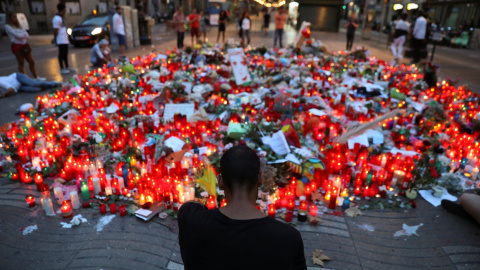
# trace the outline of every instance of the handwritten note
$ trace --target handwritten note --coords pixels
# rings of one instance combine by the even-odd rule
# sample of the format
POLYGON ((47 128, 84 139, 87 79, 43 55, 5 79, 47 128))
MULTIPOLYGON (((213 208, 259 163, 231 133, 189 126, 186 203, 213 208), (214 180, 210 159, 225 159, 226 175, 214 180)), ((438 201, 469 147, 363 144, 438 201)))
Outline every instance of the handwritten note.
POLYGON ((182 149, 185 144, 185 142, 180 139, 176 137, 173 136, 169 138, 163 143, 168 147, 171 148, 174 152, 182 150, 182 149))
POLYGON ((171 120, 175 114, 179 113, 183 115, 186 115, 187 119, 194 113, 195 105, 193 104, 166 104, 165 106, 163 118, 166 120, 171 120))
POLYGON ((290 153, 290 149, 285 137, 283 133, 284 132, 280 130, 272 135, 272 137, 267 137, 269 136, 262 137, 262 142, 267 145, 269 145, 276 154, 283 155, 290 153))
POLYGON ((251 82, 251 78, 249 73, 245 55, 243 49, 241 48, 233 48, 228 50, 228 54, 229 58, 233 71, 235 79, 237 85, 242 85, 246 83, 251 82))

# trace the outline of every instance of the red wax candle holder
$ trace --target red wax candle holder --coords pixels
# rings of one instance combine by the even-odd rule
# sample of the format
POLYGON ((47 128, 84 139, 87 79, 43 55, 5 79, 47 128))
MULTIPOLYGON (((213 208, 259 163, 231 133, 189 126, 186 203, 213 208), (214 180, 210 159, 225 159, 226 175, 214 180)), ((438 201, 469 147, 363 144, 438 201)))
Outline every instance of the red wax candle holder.
POLYGON ((118 210, 119 210, 120 217, 121 216, 126 216, 126 207, 123 203, 122 205, 120 205, 118 210))
MULTIPOLYGON (((26 202, 29 208, 34 207, 36 205, 35 198, 33 195, 30 194, 26 196, 26 202)), ((43 185, 42 186, 43 188, 43 185)))
POLYGON ((268 216, 273 217, 271 218, 275 218, 276 211, 276 207, 275 204, 269 204, 268 207, 268 216))
POLYGON ((111 214, 115 214, 117 210, 117 208, 116 204, 113 203, 109 205, 110 212, 111 214))
POLYGON ((61 215, 62 213, 63 218, 68 218, 72 217, 72 210, 69 200, 68 202, 67 200, 62 202, 61 211, 61 215))
POLYGON ((106 214, 106 205, 104 204, 100 204, 99 208, 100 212, 101 215, 106 214))
POLYGON ((37 191, 41 191, 43 186, 43 178, 41 174, 40 173, 36 173, 34 176, 34 180, 37 188, 37 191))

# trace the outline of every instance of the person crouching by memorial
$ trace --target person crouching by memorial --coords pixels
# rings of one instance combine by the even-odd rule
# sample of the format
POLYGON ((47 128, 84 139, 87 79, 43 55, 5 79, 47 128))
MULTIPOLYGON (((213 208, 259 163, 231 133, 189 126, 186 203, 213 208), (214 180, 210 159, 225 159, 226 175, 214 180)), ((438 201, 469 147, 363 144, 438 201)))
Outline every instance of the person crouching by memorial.
POLYGON ((180 209, 178 214, 179 234, 179 241, 182 259, 186 270, 195 269, 307 269, 302 238, 298 230, 290 226, 265 215, 256 208, 256 201, 261 180, 260 173, 260 161, 256 153, 246 145, 240 145, 231 148, 224 153, 220 162, 219 188, 224 190, 227 203, 225 207, 209 210, 202 204, 194 202, 187 202, 180 209))
POLYGON ((92 47, 90 56, 90 60, 94 68, 101 68, 106 64, 111 61, 110 56, 110 50, 108 46, 109 44, 107 40, 103 39, 100 41, 92 47))

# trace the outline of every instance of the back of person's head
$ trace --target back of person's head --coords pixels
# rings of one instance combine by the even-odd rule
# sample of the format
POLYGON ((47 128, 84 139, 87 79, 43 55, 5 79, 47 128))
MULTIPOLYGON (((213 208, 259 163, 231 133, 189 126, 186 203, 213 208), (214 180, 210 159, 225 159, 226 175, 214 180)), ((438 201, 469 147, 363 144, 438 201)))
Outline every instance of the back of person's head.
POLYGON ((98 42, 98 43, 100 46, 104 46, 109 45, 109 42, 105 39, 103 39, 98 42))
POLYGON ((225 186, 231 193, 235 192, 235 188, 247 189, 249 191, 255 188, 259 180, 260 166, 260 161, 256 153, 250 148, 244 145, 240 145, 231 148, 224 153, 220 162, 220 172, 225 186))
POLYGON ((57 11, 59 12, 63 12, 61 11, 65 10, 66 7, 64 3, 58 3, 57 6, 57 11))
POLYGON ((417 13, 417 17, 423 17, 424 15, 423 11, 422 10, 418 10, 417 13))
POLYGON ((15 26, 19 26, 19 23, 17 17, 17 13, 15 12, 8 12, 6 15, 6 20, 7 24, 15 26))
POLYGON ((401 16, 402 21, 403 20, 406 20, 408 16, 408 14, 407 13, 403 13, 401 16))

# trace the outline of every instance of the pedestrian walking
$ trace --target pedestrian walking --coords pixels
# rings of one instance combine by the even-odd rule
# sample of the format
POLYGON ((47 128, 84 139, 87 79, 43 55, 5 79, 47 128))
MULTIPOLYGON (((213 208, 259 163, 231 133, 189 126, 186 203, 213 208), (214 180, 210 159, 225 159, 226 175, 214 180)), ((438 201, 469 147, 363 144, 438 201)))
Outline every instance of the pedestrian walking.
POLYGON ((347 30, 347 39, 346 50, 349 51, 352 49, 355 33, 356 28, 358 28, 358 22, 356 19, 356 14, 354 13, 352 13, 351 17, 347 22, 346 26, 347 30))
POLYGON ((248 15, 248 11, 244 11, 241 17, 240 24, 240 30, 241 34, 242 44, 245 45, 245 38, 247 38, 247 43, 249 46, 250 42, 250 37, 251 21, 248 15))
POLYGON ((207 17, 205 15, 203 10, 201 10, 199 14, 200 19, 199 20, 199 25, 200 37, 203 36, 203 42, 207 42, 206 35, 206 23, 207 17))
POLYGON ((197 40, 200 36, 200 32, 199 25, 200 17, 197 13, 197 12, 196 8, 193 8, 191 13, 188 17, 188 21, 190 24, 190 30, 192 42, 192 47, 194 46, 197 40))
POLYGON ((175 24, 175 26, 177 34, 177 47, 181 50, 184 46, 184 41, 185 25, 184 27, 185 21, 185 15, 184 15, 182 6, 179 6, 177 10, 178 11, 174 13, 173 17, 173 21, 175 24))
POLYGON ((276 13, 274 18, 275 20, 275 30, 274 43, 274 47, 276 47, 277 42, 277 38, 279 40, 279 44, 280 48, 283 48, 283 42, 282 44, 285 23, 287 20, 287 15, 284 10, 283 6, 279 7, 276 13))
POLYGON ((268 35, 268 31, 270 22, 270 14, 268 9, 265 9, 263 19, 263 26, 265 34, 266 37, 268 35))
POLYGON ((225 10, 221 10, 219 16, 219 28, 217 38, 217 43, 219 42, 220 34, 222 34, 222 43, 226 42, 225 41, 225 34, 227 18, 227 14, 225 10))
POLYGON ((108 47, 109 44, 107 40, 103 39, 100 41, 92 47, 90 56, 90 60, 94 68, 101 68, 111 60, 110 57, 110 51, 108 47))
POLYGON ((405 13, 401 15, 399 20, 395 23, 395 29, 393 37, 393 41, 391 47, 392 51, 395 61, 398 61, 402 56, 403 45, 404 45, 410 26, 406 20, 406 19, 408 15, 405 13))
POLYGON ((119 46, 119 53, 121 57, 125 57, 124 56, 126 45, 126 40, 124 22, 123 23, 122 12, 123 10, 121 6, 117 6, 115 15, 113 17, 113 24, 114 32, 116 35, 118 40, 119 46))
POLYGON ((413 31, 413 38, 412 42, 413 46, 413 62, 411 63, 418 63, 420 60, 420 56, 421 50, 424 46, 427 27, 427 22, 425 18, 423 16, 423 12, 419 10, 417 19, 416 19, 413 31))
POLYGON ((66 27, 64 21, 64 16, 66 12, 65 4, 62 3, 57 4, 57 9, 58 13, 54 16, 52 22, 54 30, 54 41, 57 47, 59 52, 58 54, 58 58, 61 70, 60 73, 64 75, 70 72, 77 72, 74 68, 69 67, 68 58, 69 41, 66 27))
POLYGON ((224 153, 220 161, 219 188, 225 191, 226 206, 209 210, 203 204, 192 201, 184 203, 178 213, 179 242, 182 259, 186 270, 195 269, 288 269, 307 270, 303 242, 300 232, 291 226, 266 215, 256 208, 256 199, 258 192, 258 187, 262 182, 260 175, 260 161, 255 151, 244 145, 239 145, 231 148, 224 153))
POLYGON ((37 76, 34 59, 33 59, 31 47, 29 46, 28 41, 30 37, 27 31, 22 28, 18 20, 16 13, 8 13, 7 16, 7 23, 5 26, 5 31, 11 41, 11 49, 16 58, 19 72, 26 74, 24 66, 25 59, 28 62, 30 71, 35 79, 45 80, 37 76))

